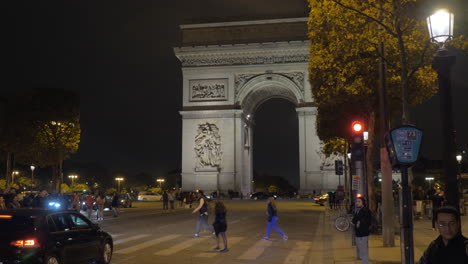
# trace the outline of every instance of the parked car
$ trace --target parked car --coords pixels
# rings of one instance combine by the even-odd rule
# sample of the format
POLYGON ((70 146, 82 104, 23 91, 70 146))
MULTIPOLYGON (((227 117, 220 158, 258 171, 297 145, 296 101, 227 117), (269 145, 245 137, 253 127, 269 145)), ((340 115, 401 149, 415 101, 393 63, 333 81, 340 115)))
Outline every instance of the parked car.
POLYGON ((139 192, 138 197, 138 201, 158 201, 162 200, 162 195, 158 194, 159 193, 154 193, 147 191, 141 191, 143 192, 139 192))
POLYGON ((272 196, 272 195, 266 192, 256 192, 250 195, 250 199, 257 200, 267 199, 268 197, 272 196))
POLYGON ((24 209, 18 209, 4 210, 0 211, 0 225, 2 228, 2 234, 0 237, 0 263, 39 263, 52 264, 71 263, 76 264, 97 262, 102 264, 106 264, 110 263, 113 251, 113 241, 111 236, 107 233, 101 230, 97 224, 93 224, 90 220, 81 214, 74 211, 62 211, 42 209, 24 209))

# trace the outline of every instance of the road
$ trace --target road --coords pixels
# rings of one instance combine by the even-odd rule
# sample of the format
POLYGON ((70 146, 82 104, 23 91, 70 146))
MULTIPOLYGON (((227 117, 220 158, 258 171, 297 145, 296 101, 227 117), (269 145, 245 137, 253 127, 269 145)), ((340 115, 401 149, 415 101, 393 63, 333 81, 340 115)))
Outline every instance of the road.
MULTIPOLYGON (((134 203, 134 208, 122 209, 119 217, 113 218, 110 212, 106 213, 105 220, 100 223, 102 229, 110 233, 114 239, 114 247, 113 264, 152 263, 202 263, 206 264, 213 263, 313 263, 313 259, 318 257, 323 258, 323 254, 314 255, 314 241, 323 238, 323 217, 324 207, 318 206, 309 201, 278 201, 279 226, 288 235, 289 240, 285 241, 276 233, 272 233, 270 241, 262 241, 266 228, 266 201, 258 201, 243 200, 239 201, 226 201, 228 226, 227 232, 229 252, 222 253, 212 250, 217 245, 210 232, 202 232, 199 238, 192 238, 195 230, 196 215, 191 213, 191 209, 179 208, 169 212, 162 212, 160 202, 134 203)), ((213 222, 213 215, 210 215, 209 223, 213 222)), ((221 241, 220 246, 224 247, 221 241)))

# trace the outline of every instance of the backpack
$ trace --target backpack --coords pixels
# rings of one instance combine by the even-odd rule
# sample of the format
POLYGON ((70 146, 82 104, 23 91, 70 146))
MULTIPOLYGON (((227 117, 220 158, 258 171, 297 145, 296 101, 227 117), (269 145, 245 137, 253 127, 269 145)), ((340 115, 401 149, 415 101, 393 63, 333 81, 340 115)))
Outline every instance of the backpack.
POLYGON ((86 198, 86 206, 90 207, 93 206, 94 200, 92 196, 90 195, 89 194, 86 198))

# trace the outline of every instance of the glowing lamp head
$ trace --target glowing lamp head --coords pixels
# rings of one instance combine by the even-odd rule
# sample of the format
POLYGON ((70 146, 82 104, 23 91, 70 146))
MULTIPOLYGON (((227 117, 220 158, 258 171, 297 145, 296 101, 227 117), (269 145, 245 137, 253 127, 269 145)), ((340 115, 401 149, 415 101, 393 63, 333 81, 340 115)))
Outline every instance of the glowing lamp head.
POLYGON ((362 196, 362 194, 361 193, 357 193, 356 196, 356 198, 361 198, 362 196))

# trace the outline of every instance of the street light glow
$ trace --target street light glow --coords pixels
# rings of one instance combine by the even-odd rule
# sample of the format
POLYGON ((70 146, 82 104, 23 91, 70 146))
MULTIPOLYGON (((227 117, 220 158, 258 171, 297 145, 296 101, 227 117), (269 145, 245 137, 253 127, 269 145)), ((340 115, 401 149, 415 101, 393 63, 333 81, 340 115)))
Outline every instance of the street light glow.
POLYGON ((452 39, 453 33, 453 28, 454 18, 453 14, 444 9, 438 11, 427 18, 428 29, 432 41, 439 44, 443 44, 452 39))
POLYGON ((456 159, 459 164, 461 164, 462 159, 462 155, 461 154, 457 154, 459 155, 456 155, 456 159))

